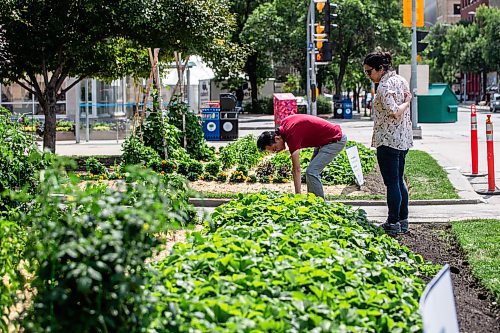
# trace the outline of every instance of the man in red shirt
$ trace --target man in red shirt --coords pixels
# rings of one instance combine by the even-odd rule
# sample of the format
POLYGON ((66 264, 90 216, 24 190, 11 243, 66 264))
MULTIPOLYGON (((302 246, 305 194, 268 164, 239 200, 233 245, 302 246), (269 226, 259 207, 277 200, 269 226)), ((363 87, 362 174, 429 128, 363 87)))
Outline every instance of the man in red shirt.
POLYGON ((316 116, 299 114, 289 116, 282 120, 281 125, 276 131, 266 131, 261 134, 256 142, 258 147, 261 151, 276 152, 284 150, 286 145, 290 151, 292 162, 292 172, 295 191, 296 195, 301 193, 301 174, 299 152, 301 148, 314 148, 314 152, 310 163, 306 171, 307 192, 313 193, 317 196, 324 197, 323 187, 320 178, 320 174, 326 166, 329 163, 340 153, 345 146, 347 138, 342 132, 341 127, 316 116))

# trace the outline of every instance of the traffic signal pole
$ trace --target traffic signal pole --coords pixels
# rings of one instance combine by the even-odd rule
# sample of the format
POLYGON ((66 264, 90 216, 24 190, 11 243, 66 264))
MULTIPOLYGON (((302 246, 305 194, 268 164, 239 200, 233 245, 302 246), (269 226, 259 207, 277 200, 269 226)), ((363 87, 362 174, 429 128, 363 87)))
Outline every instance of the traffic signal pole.
POLYGON ((314 40, 315 26, 315 4, 314 0, 311 0, 309 5, 307 25, 307 39, 306 43, 307 51, 307 87, 308 113, 315 116, 317 115, 317 111, 316 96, 312 96, 316 94, 316 66, 315 62, 316 60, 314 40))
POLYGON ((417 139, 422 139, 421 129, 418 125, 418 112, 417 89, 417 35, 416 22, 417 18, 416 11, 416 0, 412 0, 412 26, 411 61, 411 69, 410 90, 412 94, 411 107, 412 123, 413 137, 417 139))

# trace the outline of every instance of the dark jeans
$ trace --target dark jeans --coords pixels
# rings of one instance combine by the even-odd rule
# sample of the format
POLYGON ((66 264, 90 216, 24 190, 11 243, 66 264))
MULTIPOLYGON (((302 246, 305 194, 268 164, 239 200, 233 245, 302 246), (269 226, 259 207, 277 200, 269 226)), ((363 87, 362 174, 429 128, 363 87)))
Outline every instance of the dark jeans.
POLYGON ((377 158, 379 166, 387 191, 388 218, 387 222, 391 223, 395 223, 401 220, 408 218, 408 192, 407 187, 404 181, 404 174, 405 160, 408 150, 399 150, 386 146, 381 146, 377 148, 377 158))

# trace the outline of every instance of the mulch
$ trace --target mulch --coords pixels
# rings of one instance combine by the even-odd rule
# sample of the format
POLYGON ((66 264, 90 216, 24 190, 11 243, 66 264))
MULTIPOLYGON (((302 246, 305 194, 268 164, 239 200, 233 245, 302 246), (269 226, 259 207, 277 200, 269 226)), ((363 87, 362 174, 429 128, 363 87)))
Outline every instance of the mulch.
POLYGON ((421 255, 426 260, 440 265, 449 264, 452 275, 453 286, 460 330, 462 332, 474 333, 496 333, 500 332, 500 306, 496 303, 493 295, 481 286, 478 281, 472 274, 471 269, 465 255, 459 247, 451 232, 451 224, 418 224, 410 226, 410 233, 396 237, 400 242, 408 247, 412 251, 421 255))

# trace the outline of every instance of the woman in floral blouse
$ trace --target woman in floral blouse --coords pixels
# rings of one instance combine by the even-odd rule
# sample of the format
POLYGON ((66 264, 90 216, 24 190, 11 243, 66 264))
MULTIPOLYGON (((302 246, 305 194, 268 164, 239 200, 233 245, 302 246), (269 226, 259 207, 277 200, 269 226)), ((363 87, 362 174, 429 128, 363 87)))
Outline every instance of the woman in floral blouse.
POLYGON ((409 106, 411 98, 408 82, 393 71, 391 66, 392 58, 389 52, 373 52, 365 57, 363 64, 365 74, 378 86, 373 104, 374 116, 374 124, 372 142, 372 146, 376 148, 378 164, 387 190, 388 219, 381 226, 388 234, 395 235, 408 232, 408 191, 404 179, 405 158, 409 149, 413 144, 413 138, 411 118, 409 106))

